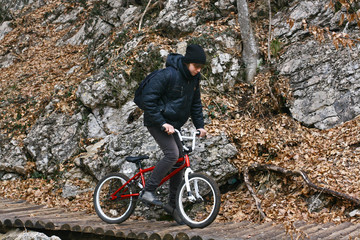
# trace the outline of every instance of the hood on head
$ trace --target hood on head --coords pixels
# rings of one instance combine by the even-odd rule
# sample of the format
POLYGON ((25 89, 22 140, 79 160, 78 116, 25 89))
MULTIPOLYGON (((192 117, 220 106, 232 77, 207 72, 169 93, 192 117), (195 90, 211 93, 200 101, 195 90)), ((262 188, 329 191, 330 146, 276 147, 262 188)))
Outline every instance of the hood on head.
POLYGON ((174 53, 170 53, 167 58, 166 63, 166 67, 171 66, 180 71, 184 78, 190 80, 194 79, 199 77, 200 73, 195 76, 192 76, 190 72, 186 66, 183 61, 184 58, 185 57, 180 54, 174 53))

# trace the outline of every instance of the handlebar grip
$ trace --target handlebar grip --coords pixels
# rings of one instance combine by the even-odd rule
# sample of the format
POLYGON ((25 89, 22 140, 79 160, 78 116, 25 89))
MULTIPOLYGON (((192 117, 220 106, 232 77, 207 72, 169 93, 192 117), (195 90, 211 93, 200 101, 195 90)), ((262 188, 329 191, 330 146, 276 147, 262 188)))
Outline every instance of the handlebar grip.
POLYGON ((166 130, 167 129, 163 126, 161 126, 161 131, 165 132, 166 130))
POLYGON ((200 136, 201 132, 200 131, 196 131, 196 136, 200 136))

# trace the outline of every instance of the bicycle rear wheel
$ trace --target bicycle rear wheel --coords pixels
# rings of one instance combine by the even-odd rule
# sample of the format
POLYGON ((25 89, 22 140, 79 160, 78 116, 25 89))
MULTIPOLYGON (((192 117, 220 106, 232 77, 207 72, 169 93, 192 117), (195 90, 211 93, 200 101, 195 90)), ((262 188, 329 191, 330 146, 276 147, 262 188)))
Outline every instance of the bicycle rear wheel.
POLYGON ((176 205, 180 215, 185 224, 192 228, 203 228, 207 226, 212 223, 215 219, 219 211, 220 207, 220 192, 216 182, 206 175, 199 173, 189 174, 190 193, 188 193, 186 186, 185 180, 183 180, 178 189, 176 198, 177 200, 176 205))
POLYGON ((116 194, 116 199, 112 200, 111 195, 127 182, 129 179, 126 175, 119 173, 113 173, 106 176, 100 180, 95 189, 93 199, 95 210, 98 216, 104 221, 108 223, 120 223, 124 221, 130 217, 134 210, 136 205, 136 201, 135 197, 131 196, 125 196, 127 195, 135 193, 135 188, 133 185, 129 184, 116 194))

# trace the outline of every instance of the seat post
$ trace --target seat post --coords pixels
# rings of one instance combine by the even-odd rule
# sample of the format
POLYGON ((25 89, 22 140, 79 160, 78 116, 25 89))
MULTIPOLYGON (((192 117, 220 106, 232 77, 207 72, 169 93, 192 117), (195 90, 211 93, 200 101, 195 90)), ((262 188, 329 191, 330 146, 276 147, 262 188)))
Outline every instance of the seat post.
POLYGON ((138 169, 142 169, 142 165, 141 160, 140 160, 136 162, 136 167, 137 165, 138 169))

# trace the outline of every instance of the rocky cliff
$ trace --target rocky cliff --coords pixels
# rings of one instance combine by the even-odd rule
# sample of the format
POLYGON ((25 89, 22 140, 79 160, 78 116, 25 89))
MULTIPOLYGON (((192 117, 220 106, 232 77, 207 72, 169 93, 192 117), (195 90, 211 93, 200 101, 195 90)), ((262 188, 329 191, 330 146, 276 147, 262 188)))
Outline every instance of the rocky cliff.
MULTIPOLYGON (((123 161, 126 155, 149 154, 152 160, 146 164, 154 164, 161 154, 158 148, 142 125, 142 116, 132 101, 134 91, 140 81, 151 71, 163 67, 167 55, 171 52, 184 53, 188 43, 201 43, 208 55, 209 63, 203 72, 204 77, 202 83, 206 123, 212 128, 210 137, 201 141, 200 146, 194 155, 194 169, 210 174, 222 185, 233 182, 242 167, 254 161, 270 161, 278 156, 280 163, 296 167, 293 161, 299 159, 299 154, 282 153, 301 144, 300 132, 285 137, 294 139, 279 140, 280 147, 272 147, 270 143, 278 138, 265 134, 268 128, 248 116, 255 112, 266 124, 285 132, 296 129, 297 125, 286 119, 290 116, 307 127, 322 129, 331 129, 359 115, 359 47, 336 49, 332 42, 319 43, 301 26, 304 17, 312 24, 330 28, 334 31, 348 31, 356 35, 360 32, 352 23, 338 27, 339 13, 325 7, 324 1, 276 1, 278 11, 272 24, 274 41, 283 47, 275 55, 280 57, 274 62, 276 76, 268 76, 264 65, 258 65, 261 73, 253 85, 243 84, 244 67, 241 58, 242 45, 236 15, 236 0, 207 1, 193 0, 180 1, 176 0, 156 1, 146 8, 147 1, 103 0, 78 1, 40 0, 0 0, 0 70, 1 86, 0 179, 4 180, 34 177, 61 179, 62 193, 78 187, 70 185, 72 180, 83 179, 92 185, 109 171, 121 171, 129 174, 135 167, 123 161), (266 121, 266 115, 282 111, 289 115, 266 121), (290 17, 296 23, 291 27, 285 21, 290 17), (236 157, 240 160, 236 168, 231 160, 236 157), (223 117, 234 122, 220 122, 223 117), (275 104, 273 99, 281 99, 275 104), (261 80, 264 75, 267 82, 261 80)), ((260 21, 266 21, 264 2, 256 1, 252 6, 254 20, 258 20, 256 27, 260 43, 266 41, 267 35, 260 21)), ((357 140, 351 140, 347 146, 357 147, 357 140)), ((192 130, 190 121, 183 129, 192 130)))
POLYGON ((303 20, 306 20, 309 26, 319 26, 330 31, 335 34, 347 33, 354 39, 359 38, 360 32, 356 22, 345 22, 340 25, 342 15, 346 13, 345 9, 339 9, 335 12, 327 6, 328 3, 324 1, 299 1, 294 4, 288 9, 286 14, 281 13, 277 15, 274 21, 274 37, 285 44, 285 50, 278 67, 280 74, 285 75, 289 77, 294 99, 290 106, 290 110, 294 118, 308 126, 323 129, 331 128, 337 125, 355 118, 360 112, 359 104, 360 96, 360 53, 360 46, 357 42, 353 48, 340 46, 339 50, 332 41, 326 40, 322 42, 315 40, 314 36, 310 35, 308 29, 304 29, 303 20), (292 27, 284 21, 284 18, 291 19, 295 22, 292 27))

